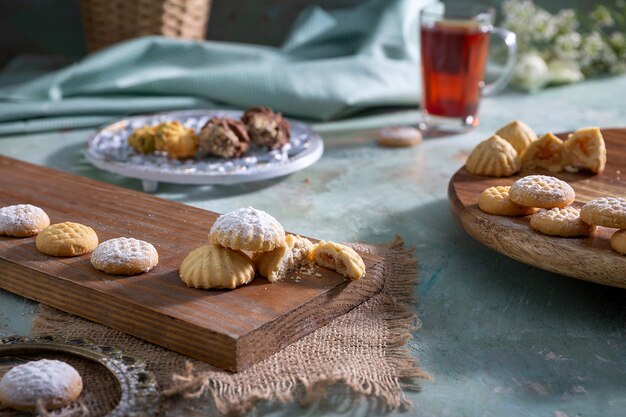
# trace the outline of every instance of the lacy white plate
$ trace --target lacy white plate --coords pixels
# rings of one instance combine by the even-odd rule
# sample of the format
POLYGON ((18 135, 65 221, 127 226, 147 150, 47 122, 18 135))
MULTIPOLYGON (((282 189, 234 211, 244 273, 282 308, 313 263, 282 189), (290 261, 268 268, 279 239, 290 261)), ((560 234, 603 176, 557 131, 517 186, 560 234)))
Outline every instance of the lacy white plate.
POLYGON ((239 118, 242 113, 238 111, 222 110, 195 110, 131 117, 106 126, 89 139, 85 151, 87 159, 98 168, 129 177, 143 180, 144 192, 155 192, 159 182, 186 184, 232 184, 262 180, 286 175, 305 168, 315 163, 323 155, 323 141, 308 125, 291 119, 291 141, 279 149, 270 151, 254 146, 240 159, 227 159, 215 157, 196 158, 185 160, 172 160, 163 155, 140 155, 127 145, 127 139, 134 129, 146 125, 155 125, 164 121, 178 120, 184 125, 198 131, 212 116, 239 118))

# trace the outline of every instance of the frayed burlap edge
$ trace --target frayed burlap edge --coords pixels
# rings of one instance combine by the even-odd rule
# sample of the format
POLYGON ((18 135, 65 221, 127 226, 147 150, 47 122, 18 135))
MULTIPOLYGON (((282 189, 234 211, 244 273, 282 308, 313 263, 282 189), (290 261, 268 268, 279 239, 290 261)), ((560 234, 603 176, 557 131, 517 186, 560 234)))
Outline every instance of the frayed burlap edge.
MULTIPOLYGON (((417 359, 413 357, 406 346, 411 334, 422 326, 415 313, 413 290, 418 281, 417 272, 418 264, 411 249, 405 249, 401 238, 397 236, 391 243, 379 245, 350 244, 359 251, 373 253, 385 257, 385 284, 383 290, 368 302, 382 302, 382 318, 385 324, 383 337, 385 341, 384 352, 385 365, 389 368, 384 376, 375 380, 371 375, 356 372, 333 375, 314 375, 310 378, 305 375, 295 373, 282 381, 279 387, 252 389, 247 391, 244 400, 240 386, 223 376, 223 370, 197 370, 192 361, 187 361, 183 373, 173 373, 171 383, 164 387, 163 411, 175 402, 176 398, 193 399, 210 397, 213 401, 216 409, 223 414, 240 415, 249 411, 262 401, 282 404, 295 401, 306 404, 335 395, 336 391, 344 393, 341 400, 353 401, 365 397, 372 407, 382 412, 409 408, 411 404, 402 391, 420 391, 419 379, 431 379, 430 375, 420 369, 417 359)), ((63 323, 71 316, 42 305, 39 313, 33 323, 33 331, 39 334, 48 333, 63 334, 63 323)), ((124 350, 124 342, 118 345, 124 350)), ((101 326, 91 322, 92 326, 101 326)))

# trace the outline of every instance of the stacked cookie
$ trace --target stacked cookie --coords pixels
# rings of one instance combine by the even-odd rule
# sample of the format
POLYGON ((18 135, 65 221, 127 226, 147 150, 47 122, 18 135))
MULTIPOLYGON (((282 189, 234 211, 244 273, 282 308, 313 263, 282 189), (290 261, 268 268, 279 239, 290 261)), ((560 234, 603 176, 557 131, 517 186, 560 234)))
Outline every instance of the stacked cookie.
POLYGON ((181 280, 189 287, 205 289, 232 289, 250 282, 254 277, 256 271, 271 282, 281 281, 291 272, 300 268, 306 263, 315 262, 324 267, 332 269, 351 279, 359 279, 365 274, 365 266, 359 255, 349 247, 332 242, 321 242, 314 245, 307 239, 297 235, 286 234, 282 226, 274 217, 263 211, 250 207, 239 209, 221 216, 214 223, 209 234, 209 243, 190 252, 182 263, 179 273, 181 280))
POLYGON ((596 127, 580 129, 569 135, 567 140, 563 141, 549 132, 539 139, 533 130, 521 121, 515 120, 497 131, 495 135, 478 144, 471 153, 466 162, 466 168, 471 174, 500 177, 513 175, 523 169, 527 170, 544 169, 554 172, 559 172, 565 170, 572 172, 584 169, 600 175, 606 166, 606 147, 600 129, 596 127))
POLYGON ((519 179, 511 186, 496 186, 485 189, 478 198, 478 206, 484 212, 491 214, 505 216, 523 216, 530 215, 530 227, 546 235, 568 237, 589 236, 596 230, 597 226, 620 229, 611 237, 611 247, 620 254, 626 254, 626 198, 602 197, 589 201, 581 209, 571 206, 575 199, 575 193, 572 187, 564 181, 551 176, 539 175, 531 175, 519 179))
POLYGON ((166 153, 170 159, 184 159, 198 156, 216 156, 224 158, 240 158, 249 150, 251 142, 262 148, 274 149, 279 148, 290 141, 290 126, 287 120, 283 118, 281 113, 276 113, 266 107, 252 107, 245 111, 240 120, 227 117, 212 117, 200 130, 197 135, 194 129, 185 127, 177 120, 164 122, 154 126, 144 126, 134 130, 128 138, 128 145, 137 152, 143 154, 150 154, 156 152, 166 153))
POLYGON ((0 208, 0 236, 21 237, 36 236, 35 243, 37 250, 46 255, 57 257, 70 257, 79 256, 91 253, 91 263, 98 270, 115 275, 133 275, 149 271, 158 264, 158 254, 154 246, 147 242, 131 238, 121 237, 108 240, 99 244, 98 236, 92 228, 82 224, 68 221, 50 225, 49 217, 41 208, 26 204, 20 204, 0 208))

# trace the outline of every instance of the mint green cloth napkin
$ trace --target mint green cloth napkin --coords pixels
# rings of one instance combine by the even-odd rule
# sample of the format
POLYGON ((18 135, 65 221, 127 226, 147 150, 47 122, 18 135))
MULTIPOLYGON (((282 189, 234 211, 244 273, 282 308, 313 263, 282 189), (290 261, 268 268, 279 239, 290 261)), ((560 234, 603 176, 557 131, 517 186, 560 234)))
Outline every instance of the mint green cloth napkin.
POLYGON ((155 37, 141 38, 125 42, 89 56, 74 65, 19 84, 0 88, 0 135, 49 130, 96 126, 125 115, 188 108, 232 107, 243 108, 255 105, 264 105, 291 116, 307 119, 324 120, 341 117, 366 108, 391 105, 417 105, 420 97, 418 34, 418 11, 428 0, 371 0, 356 7, 328 12, 316 7, 305 10, 295 22, 291 33, 280 48, 217 42, 194 42, 155 37))

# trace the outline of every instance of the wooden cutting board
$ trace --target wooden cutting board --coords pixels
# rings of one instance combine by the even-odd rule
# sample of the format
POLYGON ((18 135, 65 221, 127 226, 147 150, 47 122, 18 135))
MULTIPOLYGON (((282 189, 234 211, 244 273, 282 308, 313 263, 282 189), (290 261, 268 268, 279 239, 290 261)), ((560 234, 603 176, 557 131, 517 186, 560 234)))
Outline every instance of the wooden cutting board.
MULTIPOLYGON (((490 247, 516 260, 550 271, 580 279, 618 287, 626 288, 626 258, 612 250, 610 246, 610 238, 615 229, 600 227, 592 236, 585 238, 565 238, 548 236, 535 231, 529 225, 530 216, 515 218, 491 215, 483 212, 477 206, 478 197, 483 190, 491 186, 502 185, 510 185, 518 178, 532 174, 553 175, 569 183, 576 191, 576 199, 573 205, 580 208, 583 204, 594 198, 603 196, 626 197, 626 129, 602 129, 607 148, 607 164, 604 172, 600 175, 592 175, 588 173, 573 173, 563 172, 555 174, 547 171, 523 171, 513 177, 497 178, 472 175, 463 167, 450 179, 448 192, 453 212, 463 227, 472 237, 490 247)), ((567 133, 556 135, 563 139, 567 138, 567 133)))
POLYGON ((382 289, 382 258, 362 253, 368 272, 361 280, 349 282, 335 272, 318 267, 312 275, 297 273, 301 280, 290 279, 273 284, 258 275, 252 283, 234 290, 204 290, 188 288, 178 277, 179 266, 188 252, 208 242, 207 235, 218 214, 85 178, 0 156, 0 206, 22 203, 34 204, 44 209, 53 223, 73 221, 94 227, 101 241, 120 236, 132 237, 148 241, 157 248, 160 258, 159 265, 151 271, 134 277, 111 276, 95 270, 90 263, 89 255, 71 258, 55 258, 41 254, 35 249, 34 238, 19 239, 0 237, 0 288, 117 329, 145 340, 231 371, 240 371, 265 358, 350 310, 382 289))

